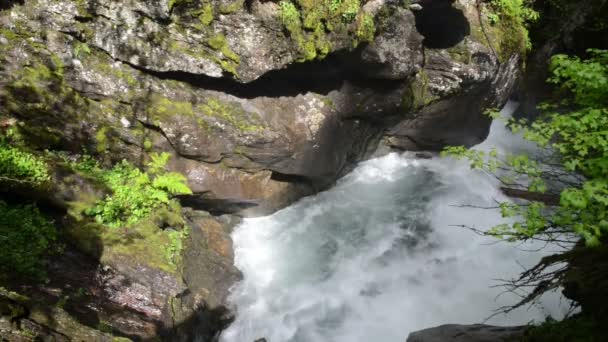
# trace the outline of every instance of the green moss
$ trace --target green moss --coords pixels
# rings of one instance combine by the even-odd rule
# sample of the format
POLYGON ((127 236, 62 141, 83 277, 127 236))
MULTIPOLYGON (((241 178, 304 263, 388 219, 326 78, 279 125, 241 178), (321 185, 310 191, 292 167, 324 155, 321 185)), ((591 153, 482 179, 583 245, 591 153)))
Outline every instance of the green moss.
POLYGON ((332 108, 335 108, 335 104, 334 103, 331 99, 332 98, 326 97, 322 97, 321 100, 324 104, 332 108))
MULTIPOLYGON (((209 126, 207 122, 201 118, 195 115, 194 108, 191 102, 172 100, 158 94, 152 94, 148 100, 148 113, 150 122, 158 127, 164 122, 170 122, 173 118, 175 116, 189 117, 195 120, 199 128, 204 130, 208 130, 209 126)), ((146 141, 144 141, 143 146, 146 150, 146 141)), ((152 142, 149 142, 149 146, 151 147, 152 142)))
POLYGON ((295 60, 302 62, 318 59, 322 59, 331 52, 332 46, 327 37, 327 32, 335 32, 339 34, 347 34, 352 36, 354 46, 363 41, 372 41, 376 30, 373 17, 362 11, 360 0, 285 0, 280 2, 280 18, 285 28, 298 48, 300 54, 295 60))
POLYGON ((197 15, 200 21, 204 26, 208 26, 214 19, 214 9, 212 5, 210 4, 206 4, 199 10, 193 14, 197 15))
POLYGON ((484 5, 482 9, 481 23, 472 26, 471 31, 471 38, 478 42, 495 51, 500 61, 503 62, 507 60, 514 54, 518 54, 525 58, 530 46, 527 29, 524 22, 521 18, 500 14, 496 14, 491 7, 484 5))
POLYGON ((304 57, 303 55, 305 61, 314 60, 317 56, 317 52, 316 45, 314 40, 307 40, 301 45, 301 49, 304 55, 304 57))
POLYGON ((135 76, 135 71, 122 65, 115 65, 113 60, 109 59, 106 55, 96 52, 90 53, 85 57, 81 61, 88 67, 96 71, 102 75, 111 75, 125 82, 130 88, 134 88, 137 86, 138 82, 135 76))
POLYGON ((210 47, 216 50, 220 50, 221 49, 228 44, 227 43, 225 36, 222 34, 218 34, 208 39, 208 43, 210 47))
POLYGON ((153 145, 153 143, 147 138, 145 138, 143 143, 143 147, 145 151, 150 151, 152 149, 153 145))
POLYGON ((515 20, 506 18, 508 19, 501 20, 498 24, 499 32, 499 39, 498 52, 502 61, 506 61, 512 54, 520 54, 524 59, 528 50, 527 44, 529 43, 528 31, 523 24, 515 20))
POLYGON ((179 208, 172 209, 160 209, 153 216, 125 229, 112 229, 99 224, 86 221, 77 221, 65 228, 70 240, 77 248, 90 255, 100 259, 103 263, 112 264, 124 259, 173 274, 179 274, 181 262, 181 241, 188 235, 181 230, 186 230, 185 223, 179 212, 179 208), (162 230, 161 226, 171 226, 178 230, 162 230))
POLYGON ((367 42, 373 42, 376 30, 376 29, 373 17, 366 13, 362 13, 359 17, 357 23, 356 36, 360 41, 367 42))
POLYGON ((110 263, 115 262, 125 257, 138 263, 170 273, 175 274, 179 273, 179 266, 181 262, 177 257, 174 250, 176 235, 169 231, 160 229, 156 222, 152 219, 150 219, 130 228, 128 232, 117 230, 107 230, 102 236, 104 244, 104 251, 101 260, 110 263))
POLYGON ((231 14, 237 12, 242 9, 245 2, 245 0, 236 0, 226 5, 222 4, 219 8, 219 12, 223 14, 231 14))
POLYGON ((410 114, 410 113, 430 104, 437 99, 433 96, 432 96, 428 87, 429 82, 428 75, 422 69, 416 76, 416 77, 405 90, 403 97, 402 105, 404 109, 405 114, 410 114))
POLYGON ((207 41, 210 47, 215 50, 219 51, 226 57, 233 61, 237 66, 240 62, 240 58, 235 52, 231 50, 225 37, 223 34, 217 34, 212 37, 207 41))
POLYGON ((0 28, 0 35, 1 35, 6 38, 9 42, 14 41, 19 38, 19 35, 15 32, 12 30, 7 29, 3 28, 0 28))
POLYGON ((35 47, 27 46, 23 47, 31 54, 31 58, 22 62, 28 63, 14 73, 5 81, 7 85, 0 94, 0 100, 4 105, 4 113, 19 117, 23 123, 20 129, 29 142, 39 148, 54 148, 60 142, 65 134, 65 123, 74 123, 80 121, 88 111, 90 102, 69 86, 64 80, 64 66, 62 60, 56 55, 34 51, 35 47))
POLYGON ((264 128, 259 117, 254 114, 245 112, 239 104, 235 103, 226 103, 214 98, 208 98, 205 104, 197 106, 197 109, 209 116, 218 119, 227 123, 239 130, 245 132, 253 132, 261 130, 264 128))
POLYGON ((84 41, 90 41, 94 38, 95 34, 95 32, 91 25, 83 22, 76 22, 75 24, 74 22, 74 27, 78 33, 80 39, 84 41))
POLYGON ((193 105, 190 102, 174 100, 168 98, 154 93, 150 98, 149 101, 148 113, 152 122, 156 125, 160 125, 160 121, 168 119, 174 116, 185 116, 194 117, 193 105))
POLYGON ((472 56, 470 51, 465 44, 461 43, 459 43, 459 44, 455 46, 448 49, 447 50, 453 60, 455 60, 465 64, 467 64, 471 63, 472 56))
POLYGON ((107 134, 108 132, 108 128, 106 127, 101 127, 97 132, 95 135, 96 145, 96 149, 98 153, 102 153, 108 150, 109 145, 108 144, 108 138, 107 134))
POLYGON ((88 7, 89 9, 88 0, 74 0, 78 13, 78 16, 82 18, 92 18, 92 16, 89 12, 88 7))

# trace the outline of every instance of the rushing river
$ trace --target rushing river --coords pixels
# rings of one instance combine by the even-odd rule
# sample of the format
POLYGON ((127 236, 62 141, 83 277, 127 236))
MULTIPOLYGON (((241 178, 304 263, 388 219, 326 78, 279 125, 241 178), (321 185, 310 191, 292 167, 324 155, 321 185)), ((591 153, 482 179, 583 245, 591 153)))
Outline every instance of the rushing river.
MULTIPOLYGON (((447 159, 416 159, 412 153, 394 154, 363 162, 332 189, 304 199, 270 216, 246 219, 233 233, 237 266, 243 273, 245 279, 232 289, 230 300, 237 312, 236 320, 222 335, 221 342, 251 342, 264 336, 268 342, 356 342, 360 341, 403 342, 411 331, 447 323, 480 323, 502 305, 514 303, 518 297, 508 293, 497 297, 504 289, 492 286, 500 283, 495 279, 515 277, 524 267, 532 265, 550 251, 530 252, 534 245, 507 245, 454 225, 467 225, 485 229, 503 221, 497 211, 468 208, 460 205, 493 206, 496 200, 507 200, 500 192, 495 178, 470 169, 466 163, 447 159)), ((556 293, 545 296, 539 305, 496 316, 486 323, 500 325, 519 324, 542 320, 548 315, 558 318, 565 313, 567 305, 556 293)), ((496 122, 488 139, 480 147, 498 146, 500 150, 529 148, 496 122)))

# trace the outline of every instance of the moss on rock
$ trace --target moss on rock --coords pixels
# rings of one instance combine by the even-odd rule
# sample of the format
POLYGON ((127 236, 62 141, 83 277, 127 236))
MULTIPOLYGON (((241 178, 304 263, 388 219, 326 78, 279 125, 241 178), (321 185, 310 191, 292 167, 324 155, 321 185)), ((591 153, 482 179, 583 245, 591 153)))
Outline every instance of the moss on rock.
POLYGON ((264 127, 261 122, 261 118, 256 114, 244 111, 240 104, 223 102, 216 98, 208 98, 205 103, 197 106, 197 110, 199 110, 206 115, 221 121, 227 123, 238 130, 244 132, 255 132, 264 129, 264 127))
POLYGON ((285 0, 280 2, 280 19, 298 49, 300 55, 297 61, 302 62, 324 58, 333 50, 328 33, 344 34, 350 36, 355 47, 361 42, 369 42, 373 40, 375 32, 374 18, 363 11, 359 0, 334 0, 330 1, 318 0, 285 0))

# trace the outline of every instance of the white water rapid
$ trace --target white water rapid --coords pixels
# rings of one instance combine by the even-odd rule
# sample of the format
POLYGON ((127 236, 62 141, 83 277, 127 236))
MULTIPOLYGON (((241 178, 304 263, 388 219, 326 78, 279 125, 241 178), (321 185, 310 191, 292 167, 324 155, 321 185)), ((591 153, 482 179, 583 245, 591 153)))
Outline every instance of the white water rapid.
MULTIPOLYGON (((438 158, 427 160, 417 159, 410 153, 389 155, 362 163, 332 189, 304 199, 270 216, 246 219, 233 233, 237 267, 243 272, 244 280, 233 288, 229 300, 236 310, 236 320, 221 336, 221 342, 251 342, 264 336, 268 342, 404 342, 409 332, 446 323, 480 323, 501 306, 515 303, 517 297, 508 293, 497 297, 504 289, 490 286, 500 283, 494 279, 515 277, 525 266, 531 266, 550 251, 530 252, 534 245, 510 245, 477 235, 470 231, 452 225, 467 225, 485 229, 503 221, 497 211, 458 207, 464 204, 492 206, 495 200, 507 200, 499 191, 495 178, 470 169, 467 163, 438 158)), ((566 312, 567 304, 556 294, 545 295, 540 305, 497 316, 485 323, 501 325, 524 324, 532 320, 543 320, 548 314, 558 319, 566 312)), ((526 145, 498 123, 494 123, 489 138, 479 148, 497 146, 499 150, 528 149, 526 145)))

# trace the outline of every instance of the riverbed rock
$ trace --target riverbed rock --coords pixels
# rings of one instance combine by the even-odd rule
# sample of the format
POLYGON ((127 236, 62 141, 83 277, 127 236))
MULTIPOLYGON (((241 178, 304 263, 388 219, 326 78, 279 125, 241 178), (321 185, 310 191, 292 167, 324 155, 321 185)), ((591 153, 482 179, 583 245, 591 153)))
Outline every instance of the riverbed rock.
POLYGON ((506 327, 493 326, 480 324, 470 325, 463 325, 450 324, 422 330, 411 333, 407 339, 407 342, 500 342, 517 341, 523 336, 526 326, 506 327))

